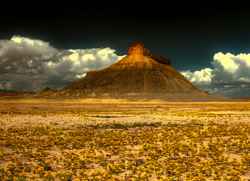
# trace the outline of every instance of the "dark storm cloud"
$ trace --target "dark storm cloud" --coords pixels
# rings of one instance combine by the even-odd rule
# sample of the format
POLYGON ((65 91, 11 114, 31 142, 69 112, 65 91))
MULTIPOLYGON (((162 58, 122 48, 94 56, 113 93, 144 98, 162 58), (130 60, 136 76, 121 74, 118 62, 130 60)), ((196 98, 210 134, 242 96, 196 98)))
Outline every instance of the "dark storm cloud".
POLYGON ((57 50, 52 47, 47 43, 38 40, 24 39, 20 38, 22 37, 14 37, 10 40, 4 40, 0 41, 0 61, 1 65, 0 70, 1 73, 5 73, 32 74, 36 74, 41 73, 42 65, 44 62, 49 61, 52 57, 52 56, 56 54, 57 50))

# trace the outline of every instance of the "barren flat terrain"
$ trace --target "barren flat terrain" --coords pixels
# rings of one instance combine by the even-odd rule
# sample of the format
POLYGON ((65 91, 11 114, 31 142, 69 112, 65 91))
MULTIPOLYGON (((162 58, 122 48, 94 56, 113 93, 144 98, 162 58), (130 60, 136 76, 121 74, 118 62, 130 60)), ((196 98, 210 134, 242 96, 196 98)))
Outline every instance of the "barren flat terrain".
POLYGON ((94 99, 70 99, 66 100, 44 99, 0 99, 0 180, 198 180, 250 180, 250 102, 231 101, 217 102, 170 102, 155 100, 149 101, 145 100, 137 101, 104 99, 100 100, 94 99))

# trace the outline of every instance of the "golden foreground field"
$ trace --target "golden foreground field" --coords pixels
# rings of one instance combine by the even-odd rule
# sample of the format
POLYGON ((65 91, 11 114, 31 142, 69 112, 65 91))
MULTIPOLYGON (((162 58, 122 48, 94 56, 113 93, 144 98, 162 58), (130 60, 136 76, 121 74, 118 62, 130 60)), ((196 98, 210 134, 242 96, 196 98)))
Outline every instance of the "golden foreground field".
POLYGON ((199 181, 206 180, 250 180, 250 102, 174 102, 152 101, 100 100, 83 99, 75 100, 63 100, 29 99, 7 100, 1 99, 0 104, 0 180, 102 180, 195 180, 199 181))

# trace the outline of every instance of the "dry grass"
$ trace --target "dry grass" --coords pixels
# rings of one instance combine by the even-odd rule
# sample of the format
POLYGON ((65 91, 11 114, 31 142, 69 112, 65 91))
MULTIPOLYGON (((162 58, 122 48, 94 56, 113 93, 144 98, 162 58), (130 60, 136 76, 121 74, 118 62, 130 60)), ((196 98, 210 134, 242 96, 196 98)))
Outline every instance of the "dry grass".
POLYGON ((64 100, 21 99, 17 100, 0 100, 0 180, 246 180, 250 178, 250 103, 246 102, 167 102, 156 100, 151 101, 103 100, 64 100))

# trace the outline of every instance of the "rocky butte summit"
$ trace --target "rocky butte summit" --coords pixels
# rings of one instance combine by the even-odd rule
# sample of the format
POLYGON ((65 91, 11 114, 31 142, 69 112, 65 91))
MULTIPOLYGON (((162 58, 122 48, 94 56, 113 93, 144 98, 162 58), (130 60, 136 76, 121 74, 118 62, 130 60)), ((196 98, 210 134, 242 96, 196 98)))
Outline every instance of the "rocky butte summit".
POLYGON ((82 97, 98 97, 121 98, 165 98, 169 99, 190 98, 205 98, 209 96, 207 93, 197 88, 181 74, 172 67, 170 61, 164 57, 152 55, 149 50, 145 48, 143 44, 136 42, 131 45, 128 50, 128 55, 107 68, 100 70, 88 72, 84 78, 74 82, 55 94, 63 96, 82 97))

